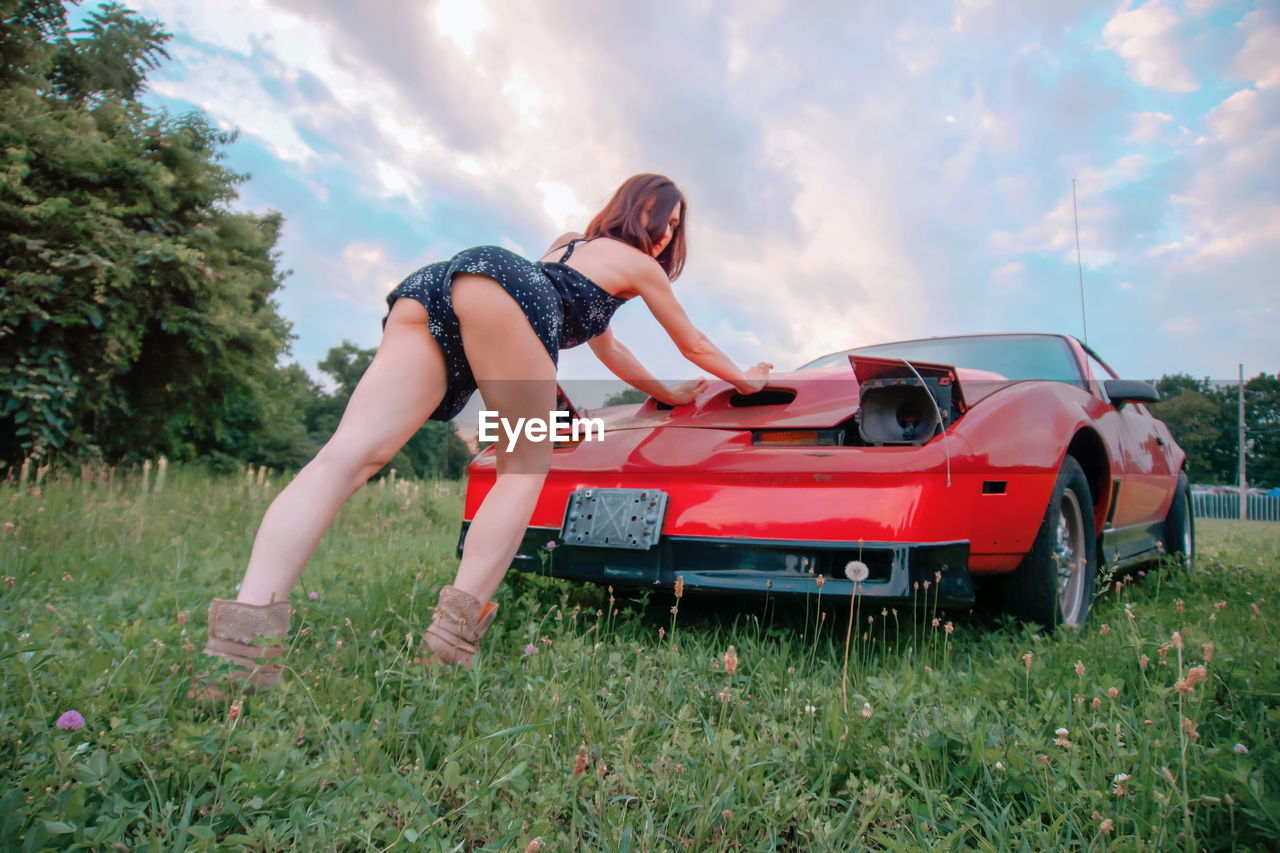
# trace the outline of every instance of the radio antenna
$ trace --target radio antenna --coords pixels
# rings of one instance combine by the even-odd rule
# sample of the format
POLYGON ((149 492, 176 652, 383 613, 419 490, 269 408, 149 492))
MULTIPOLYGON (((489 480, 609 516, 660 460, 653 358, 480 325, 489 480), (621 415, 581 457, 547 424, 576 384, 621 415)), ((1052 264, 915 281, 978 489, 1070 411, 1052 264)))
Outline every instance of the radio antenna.
POLYGON ((1077 260, 1082 321, 1084 344, 1088 346, 1087 327, 1087 321, 1085 309, 1085 302, 1079 232, 1077 203, 1076 198, 1076 180, 1073 176, 1072 183, 1073 205, 1073 212, 1075 227, 1075 236, 1077 252, 1077 260))

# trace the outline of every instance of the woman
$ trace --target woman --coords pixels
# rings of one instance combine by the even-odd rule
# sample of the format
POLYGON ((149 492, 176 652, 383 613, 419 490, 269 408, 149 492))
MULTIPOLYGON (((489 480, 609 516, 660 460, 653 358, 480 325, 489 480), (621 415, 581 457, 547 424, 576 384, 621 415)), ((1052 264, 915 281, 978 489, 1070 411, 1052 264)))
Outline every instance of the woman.
MULTIPOLYGON (((271 505, 263 519, 237 599, 212 601, 207 654, 228 658, 238 665, 237 676, 258 687, 277 683, 281 665, 253 661, 278 658, 283 649, 266 638, 282 638, 288 631, 289 595, 303 567, 343 503, 391 458, 428 417, 446 421, 456 416, 478 386, 487 407, 512 423, 520 417, 545 419, 554 408, 557 351, 586 342, 610 370, 636 388, 673 406, 692 401, 706 386, 701 378, 670 387, 652 376, 607 328, 613 313, 622 303, 639 296, 687 359, 747 394, 763 387, 771 365, 762 363, 742 372, 691 323, 672 292, 671 283, 681 272, 686 254, 687 203, 675 184, 661 175, 643 174, 627 179, 582 234, 563 234, 537 263, 494 246, 472 248, 413 273, 388 296, 389 311, 377 354, 353 393, 334 436, 271 505)), ((435 616, 422 641, 431 662, 471 664, 477 642, 497 612, 491 598, 510 565, 531 516, 550 464, 552 443, 520 440, 510 449, 498 448, 496 482, 473 518, 455 582, 443 588, 435 616)), ((213 699, 225 695, 216 685, 204 681, 192 692, 213 699)))

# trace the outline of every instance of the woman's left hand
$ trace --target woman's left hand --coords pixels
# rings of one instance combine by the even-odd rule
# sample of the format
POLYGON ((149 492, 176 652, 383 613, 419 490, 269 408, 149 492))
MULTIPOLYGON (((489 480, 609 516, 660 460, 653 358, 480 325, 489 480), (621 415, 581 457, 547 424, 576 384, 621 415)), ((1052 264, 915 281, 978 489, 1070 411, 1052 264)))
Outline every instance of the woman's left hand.
POLYGON ((662 402, 672 405, 682 405, 692 402, 707 386, 706 378, 701 377, 689 380, 673 386, 667 386, 667 392, 662 402))

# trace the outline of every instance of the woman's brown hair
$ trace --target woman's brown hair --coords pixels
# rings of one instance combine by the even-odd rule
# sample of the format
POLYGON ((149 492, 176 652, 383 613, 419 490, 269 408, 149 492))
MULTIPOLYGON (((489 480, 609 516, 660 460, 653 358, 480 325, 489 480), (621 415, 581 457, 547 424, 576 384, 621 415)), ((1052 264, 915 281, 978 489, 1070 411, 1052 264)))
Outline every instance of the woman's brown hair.
POLYGON ((673 230, 671 241, 656 259, 670 280, 674 281, 682 271, 686 255, 685 232, 688 214, 688 205, 681 192, 670 179, 661 175, 645 173, 632 176, 623 182, 603 209, 590 221, 585 233, 586 238, 608 237, 624 242, 648 254, 665 233, 670 214, 677 203, 681 203, 682 209, 679 223, 673 230), (650 205, 647 228, 643 225, 646 206, 650 205))

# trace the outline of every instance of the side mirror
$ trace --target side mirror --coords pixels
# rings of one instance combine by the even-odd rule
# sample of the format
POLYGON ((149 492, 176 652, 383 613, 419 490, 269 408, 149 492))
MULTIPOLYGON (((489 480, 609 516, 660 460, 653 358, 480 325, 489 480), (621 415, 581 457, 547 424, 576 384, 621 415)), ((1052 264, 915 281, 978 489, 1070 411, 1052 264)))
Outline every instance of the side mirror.
POLYGON ((1151 403, 1158 402, 1161 398, 1154 386, 1149 383, 1137 380, 1109 379, 1102 382, 1109 401, 1118 409, 1125 403, 1151 403))

